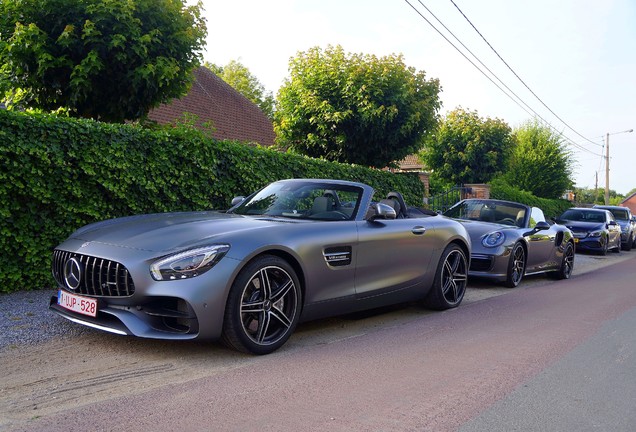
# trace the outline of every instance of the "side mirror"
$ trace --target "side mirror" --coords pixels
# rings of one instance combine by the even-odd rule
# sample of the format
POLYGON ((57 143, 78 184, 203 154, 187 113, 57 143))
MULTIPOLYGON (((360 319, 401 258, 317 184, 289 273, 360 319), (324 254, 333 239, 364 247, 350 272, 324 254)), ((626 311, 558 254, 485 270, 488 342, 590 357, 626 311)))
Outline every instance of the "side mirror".
POLYGON ((612 220, 607 224, 611 226, 616 226, 617 224, 617 222, 613 220, 612 220))
POLYGON ((231 202, 231 207, 233 207, 239 204, 245 200, 245 197, 243 196, 238 196, 234 198, 233 198, 231 202))
POLYGON ((538 231, 551 229, 550 228, 550 224, 547 222, 543 221, 539 221, 534 228, 534 229, 538 231))
POLYGON ((524 233, 523 236, 528 236, 536 234, 537 232, 551 229, 550 224, 544 221, 539 221, 537 223, 533 229, 524 233))
POLYGON ((368 220, 372 221, 380 219, 387 220, 391 220, 396 219, 397 215, 393 207, 386 204, 381 203, 377 203, 372 206, 374 206, 373 213, 368 220))

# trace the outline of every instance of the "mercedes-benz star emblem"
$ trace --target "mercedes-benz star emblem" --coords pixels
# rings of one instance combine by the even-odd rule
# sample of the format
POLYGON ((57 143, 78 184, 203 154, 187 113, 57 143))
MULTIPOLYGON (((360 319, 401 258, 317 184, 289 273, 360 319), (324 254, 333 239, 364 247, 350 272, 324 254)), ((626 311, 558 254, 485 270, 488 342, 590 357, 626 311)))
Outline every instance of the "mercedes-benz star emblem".
POLYGON ((81 268, 79 263, 76 258, 71 258, 66 261, 64 269, 64 276, 67 287, 72 290, 76 290, 80 286, 81 276, 81 268))

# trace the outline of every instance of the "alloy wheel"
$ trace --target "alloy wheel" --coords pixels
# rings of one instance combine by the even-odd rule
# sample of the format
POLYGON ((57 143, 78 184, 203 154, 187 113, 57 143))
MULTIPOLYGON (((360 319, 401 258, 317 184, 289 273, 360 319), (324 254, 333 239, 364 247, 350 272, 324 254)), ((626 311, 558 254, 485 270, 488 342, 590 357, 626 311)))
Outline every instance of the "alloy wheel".
POLYGON ((240 310, 240 319, 244 333, 255 343, 259 345, 273 345, 287 335, 293 323, 299 304, 298 291, 293 278, 282 268, 275 266, 268 266, 260 269, 252 275, 242 292, 240 310))
POLYGON ((458 304, 463 298, 467 283, 467 263, 464 254, 459 250, 454 250, 449 253, 444 262, 441 278, 442 278, 442 293, 447 302, 452 305, 458 304))

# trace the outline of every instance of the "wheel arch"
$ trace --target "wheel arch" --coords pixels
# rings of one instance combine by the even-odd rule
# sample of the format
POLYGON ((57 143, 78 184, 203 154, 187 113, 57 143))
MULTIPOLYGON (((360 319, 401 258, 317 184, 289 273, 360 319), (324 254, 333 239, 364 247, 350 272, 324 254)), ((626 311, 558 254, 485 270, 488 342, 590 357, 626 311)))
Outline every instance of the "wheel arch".
POLYGON ((302 296, 301 307, 301 312, 304 307, 305 289, 306 283, 305 279, 305 275, 302 267, 296 257, 286 251, 279 249, 270 249, 268 250, 264 250, 255 255, 248 260, 242 267, 246 266, 251 262, 263 256, 270 255, 275 256, 284 260, 292 267, 298 278, 300 283, 300 288, 302 296))
POLYGON ((455 244, 459 246, 464 253, 469 264, 470 262, 470 248, 468 244, 462 239, 457 238, 453 240, 448 244, 455 244))

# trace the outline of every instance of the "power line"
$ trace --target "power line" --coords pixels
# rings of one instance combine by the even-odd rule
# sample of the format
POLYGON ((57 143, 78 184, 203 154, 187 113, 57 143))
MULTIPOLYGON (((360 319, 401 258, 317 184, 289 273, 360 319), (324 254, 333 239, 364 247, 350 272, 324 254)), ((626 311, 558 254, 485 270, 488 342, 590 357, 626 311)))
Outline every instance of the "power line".
POLYGON ((470 20, 457 5, 454 0, 449 0, 483 40, 504 64, 514 75, 542 105, 569 129, 577 135, 587 141, 593 144, 598 145, 586 137, 581 134, 573 128, 559 116, 546 104, 543 101, 508 64, 494 48, 470 20))
POLYGON ((438 29, 416 8, 408 0, 404 1, 423 19, 454 48, 493 84, 516 104, 528 114, 532 115, 528 110, 521 105, 518 101, 513 98, 505 91, 489 76, 485 73, 469 58, 459 49, 438 29))
MULTIPOLYGON (((558 130, 527 104, 517 95, 504 84, 504 86, 529 108, 530 112, 525 108, 499 85, 487 74, 481 69, 463 52, 452 42, 429 20, 414 6, 407 0, 404 1, 441 36, 459 53, 495 86, 529 115, 532 115, 530 111, 537 117, 543 121, 547 126, 563 138, 573 146, 579 149, 597 156, 599 155, 584 147, 576 143, 558 130)), ((463 44, 455 34, 450 30, 437 18, 433 12, 422 3, 422 0, 418 0, 421 6, 425 8, 464 48, 483 65, 483 62, 463 44)), ((498 81, 503 83, 493 72, 484 65, 484 66, 498 81)))

